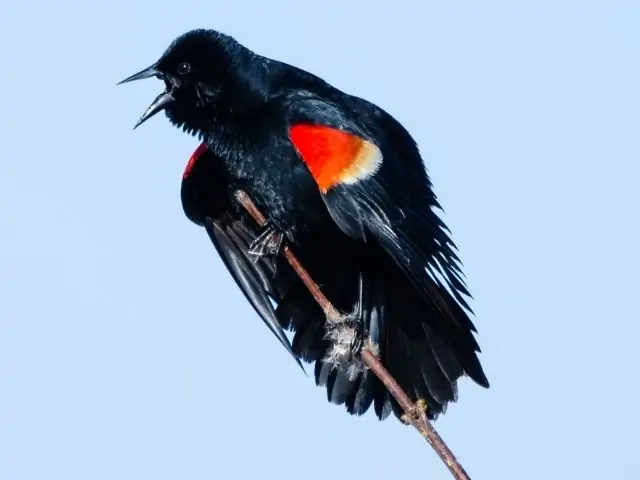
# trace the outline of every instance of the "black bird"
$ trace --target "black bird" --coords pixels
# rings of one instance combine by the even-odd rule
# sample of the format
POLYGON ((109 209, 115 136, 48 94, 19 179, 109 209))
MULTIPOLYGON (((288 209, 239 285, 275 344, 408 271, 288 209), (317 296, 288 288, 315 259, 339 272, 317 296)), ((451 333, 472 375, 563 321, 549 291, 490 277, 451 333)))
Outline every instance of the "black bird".
POLYGON ((315 362, 316 383, 326 386, 329 401, 344 405, 351 414, 364 414, 372 404, 380 420, 392 412, 399 417, 404 413, 376 377, 364 367, 357 355, 363 346, 378 354, 385 366, 412 398, 426 402, 428 418, 433 419, 457 398, 457 381, 465 374, 483 387, 490 386, 476 354, 481 351, 475 339, 468 292, 450 232, 437 214, 439 205, 415 141, 406 129, 386 111, 363 99, 345 93, 309 72, 255 53, 223 33, 198 28, 178 37, 154 64, 120 83, 157 76, 166 87, 143 114, 136 127, 162 110, 174 126, 199 137, 203 143, 193 155, 183 178, 182 199, 187 217, 204 227, 247 299, 288 350, 306 362, 315 362), (327 318, 278 253, 283 241, 288 243, 333 304, 344 314, 338 318, 327 318), (234 201, 234 190, 244 189, 268 218, 268 225, 259 228, 234 201), (282 329, 296 332, 290 345, 282 329))

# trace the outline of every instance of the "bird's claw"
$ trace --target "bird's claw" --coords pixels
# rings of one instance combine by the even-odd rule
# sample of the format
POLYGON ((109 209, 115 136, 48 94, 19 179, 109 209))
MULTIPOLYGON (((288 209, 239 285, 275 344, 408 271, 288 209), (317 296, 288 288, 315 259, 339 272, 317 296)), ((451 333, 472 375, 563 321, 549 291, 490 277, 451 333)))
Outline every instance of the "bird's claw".
POLYGON ((283 234, 277 230, 273 224, 267 223, 260 229, 260 233, 253 242, 249 245, 248 252, 250 255, 254 256, 256 261, 265 256, 276 256, 280 251, 283 241, 283 234))
POLYGON ((418 422, 422 419, 423 415, 427 412, 428 406, 427 402, 423 399, 418 399, 408 412, 401 416, 401 420, 406 424, 413 424, 418 422))
POLYGON ((360 322, 359 322, 350 318, 346 320, 346 327, 353 329, 353 336, 350 343, 350 350, 352 357, 354 357, 360 354, 362 350, 364 342, 364 331, 360 322))

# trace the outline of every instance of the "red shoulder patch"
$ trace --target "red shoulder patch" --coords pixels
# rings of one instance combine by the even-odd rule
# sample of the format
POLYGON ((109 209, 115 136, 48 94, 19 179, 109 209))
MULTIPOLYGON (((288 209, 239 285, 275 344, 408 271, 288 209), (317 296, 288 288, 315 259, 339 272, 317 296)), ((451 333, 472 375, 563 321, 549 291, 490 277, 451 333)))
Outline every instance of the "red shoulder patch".
POLYGON ((183 179, 187 178, 190 174, 195 164, 200 157, 206 152, 208 148, 205 143, 201 143, 193 153, 190 157, 183 173, 183 179))
POLYGON ((376 145, 355 135, 327 126, 299 124, 291 127, 289 131, 290 139, 318 185, 323 194, 336 184, 353 184, 376 173, 382 164, 382 153, 376 145))

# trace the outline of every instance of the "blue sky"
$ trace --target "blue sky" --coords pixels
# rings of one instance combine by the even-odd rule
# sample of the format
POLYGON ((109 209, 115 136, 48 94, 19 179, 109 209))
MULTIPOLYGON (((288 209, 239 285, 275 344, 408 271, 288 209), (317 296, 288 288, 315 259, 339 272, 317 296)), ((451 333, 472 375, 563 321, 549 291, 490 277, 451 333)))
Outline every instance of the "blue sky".
POLYGON ((459 400, 435 425, 475 479, 634 478, 639 421, 637 289, 640 199, 640 69, 638 62, 640 7, 633 1, 476 1, 319 2, 187 0, 172 4, 147 1, 86 3, 5 0, 0 10, 1 110, 0 178, 0 479, 194 479, 262 476, 281 479, 370 478, 448 478, 444 467, 416 433, 394 421, 378 422, 371 414, 357 419, 325 401, 325 393, 304 376, 246 304, 208 242, 206 234, 184 218, 178 197, 182 170, 197 141, 172 128, 161 115, 134 132, 130 129, 159 90, 153 80, 116 88, 115 82, 151 63, 176 35, 195 27, 219 28, 261 53, 304 67, 343 89, 376 102, 403 122, 418 140, 461 253, 474 301, 485 368, 493 386, 487 392, 463 380, 459 400))

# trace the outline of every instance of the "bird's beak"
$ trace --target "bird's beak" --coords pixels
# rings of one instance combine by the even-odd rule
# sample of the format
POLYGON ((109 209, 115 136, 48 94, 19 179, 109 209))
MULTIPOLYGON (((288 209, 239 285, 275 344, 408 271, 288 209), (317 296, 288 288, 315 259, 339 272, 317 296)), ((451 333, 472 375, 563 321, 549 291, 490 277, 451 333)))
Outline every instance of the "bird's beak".
POLYGON ((137 73, 117 83, 119 85, 130 82, 134 81, 148 78, 153 77, 162 78, 163 74, 158 70, 155 65, 151 65, 153 66, 148 67, 137 73))
POLYGON ((133 128, 135 129, 147 120, 166 108, 169 104, 175 101, 174 96, 169 92, 163 92, 155 99, 143 114, 134 126, 133 128))
MULTIPOLYGON (((133 127, 135 129, 147 120, 166 108, 170 104, 175 101, 175 98, 170 91, 166 91, 158 95, 133 127)), ((164 74, 157 69, 157 68, 153 65, 121 81, 116 85, 119 85, 133 81, 144 79, 152 77, 156 77, 160 79, 164 79, 164 74)))

